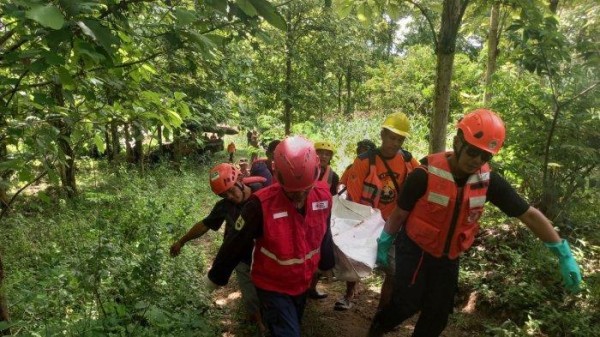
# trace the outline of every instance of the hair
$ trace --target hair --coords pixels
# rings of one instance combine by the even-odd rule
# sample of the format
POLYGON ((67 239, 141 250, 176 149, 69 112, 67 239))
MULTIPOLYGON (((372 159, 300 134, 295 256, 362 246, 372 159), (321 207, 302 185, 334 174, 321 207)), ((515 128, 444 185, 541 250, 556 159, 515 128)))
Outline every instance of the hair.
POLYGON ((364 139, 358 142, 357 143, 357 147, 365 147, 371 150, 376 148, 376 144, 372 141, 368 139, 364 139))
POLYGON ((269 141, 266 152, 268 153, 272 153, 274 152, 276 147, 278 146, 281 141, 279 140, 274 140, 270 142, 269 141))

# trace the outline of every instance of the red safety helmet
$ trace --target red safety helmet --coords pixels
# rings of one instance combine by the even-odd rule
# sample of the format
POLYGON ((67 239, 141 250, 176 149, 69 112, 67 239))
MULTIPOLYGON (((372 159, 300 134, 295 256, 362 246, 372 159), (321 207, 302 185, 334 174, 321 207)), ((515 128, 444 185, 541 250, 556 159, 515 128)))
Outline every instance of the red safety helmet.
POLYGON ((210 170, 209 175, 209 180, 211 189, 214 193, 218 195, 224 193, 234 186, 238 180, 239 172, 232 164, 224 163, 217 165, 210 170))
POLYGON ((477 109, 465 115, 457 124, 457 128, 461 130, 466 142, 480 149, 488 152, 494 155, 497 154, 502 147, 505 139, 505 127, 503 121, 497 114, 490 110, 484 109, 477 109))
POLYGON ((277 173, 277 180, 287 192, 303 191, 311 187, 318 178, 319 174, 320 164, 319 158, 316 153, 313 143, 301 136, 293 136, 285 139, 275 148, 274 155, 274 166, 277 173))

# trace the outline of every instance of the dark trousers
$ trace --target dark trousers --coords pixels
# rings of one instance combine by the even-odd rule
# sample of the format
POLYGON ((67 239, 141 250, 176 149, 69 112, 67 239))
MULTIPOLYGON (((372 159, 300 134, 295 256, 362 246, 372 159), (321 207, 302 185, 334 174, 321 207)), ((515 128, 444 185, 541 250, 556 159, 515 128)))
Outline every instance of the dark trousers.
POLYGON ((264 321, 270 332, 272 337, 301 337, 300 329, 301 321, 307 300, 306 292, 300 295, 292 296, 286 294, 264 290, 257 288, 257 292, 260 302, 262 316, 264 321))
POLYGON ((451 260, 445 257, 439 258, 434 257, 425 252, 412 241, 405 233, 401 232, 398 236, 396 244, 396 264, 395 285, 391 302, 376 314, 370 329, 369 336, 381 336, 418 312, 421 312, 413 333, 412 337, 432 337, 439 336, 446 326, 449 316, 453 309, 453 304, 458 282, 459 259, 451 260))

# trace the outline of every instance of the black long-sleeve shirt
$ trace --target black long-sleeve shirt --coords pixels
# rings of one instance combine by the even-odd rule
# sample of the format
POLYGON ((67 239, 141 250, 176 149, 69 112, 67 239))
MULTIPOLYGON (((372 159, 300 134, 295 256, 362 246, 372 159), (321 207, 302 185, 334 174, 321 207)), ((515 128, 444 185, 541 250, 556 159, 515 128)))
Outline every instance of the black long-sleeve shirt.
MULTIPOLYGON (((490 172, 490 180, 486 195, 486 201, 489 201, 510 217, 516 217, 522 215, 529 209, 529 205, 514 189, 503 177, 494 171, 490 172)), ((427 171, 418 168, 409 174, 403 186, 401 195, 397 202, 397 206, 401 209, 407 211, 411 211, 414 207, 416 203, 425 193, 427 189, 428 179, 427 171)), ((457 186, 461 187, 465 185, 468 177, 456 181, 457 186)), ((422 158, 421 164, 427 166, 427 158, 422 158)))
MULTIPOLYGON (((249 199, 242 210, 241 216, 235 226, 236 231, 226 237, 216 256, 211 269, 209 271, 208 276, 211 281, 218 285, 226 285, 235 267, 240 261, 245 251, 253 248, 255 240, 263 235, 263 216, 261 203, 259 199, 253 195, 249 199)), ((335 263, 333 248, 333 241, 331 231, 328 225, 327 230, 321 243, 319 267, 320 270, 329 270, 333 268, 335 263)), ((301 209, 300 213, 304 213, 301 209)))

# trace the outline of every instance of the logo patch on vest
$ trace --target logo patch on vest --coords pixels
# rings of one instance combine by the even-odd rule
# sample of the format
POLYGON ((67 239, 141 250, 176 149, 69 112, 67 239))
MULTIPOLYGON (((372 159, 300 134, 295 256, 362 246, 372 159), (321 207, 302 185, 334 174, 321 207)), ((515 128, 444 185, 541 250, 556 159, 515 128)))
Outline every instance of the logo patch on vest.
POLYGON ((288 214, 285 210, 284 212, 280 212, 276 213, 273 214, 273 219, 278 219, 283 217, 287 217, 288 215, 288 214))
POLYGON ((244 227, 245 223, 244 219, 240 216, 237 220, 234 227, 235 229, 235 230, 239 231, 244 227))
POLYGON ((315 210, 320 210, 327 209, 328 207, 328 202, 326 199, 325 201, 321 201, 313 202, 312 205, 312 209, 315 210))

